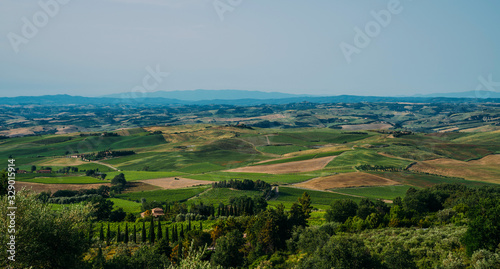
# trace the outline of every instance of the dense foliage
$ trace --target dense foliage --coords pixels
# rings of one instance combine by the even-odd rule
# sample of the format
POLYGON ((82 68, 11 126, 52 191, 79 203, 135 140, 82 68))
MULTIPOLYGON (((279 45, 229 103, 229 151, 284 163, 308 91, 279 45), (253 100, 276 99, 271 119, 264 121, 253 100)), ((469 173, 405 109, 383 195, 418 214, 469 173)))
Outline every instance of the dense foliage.
MULTIPOLYGON (((327 223, 310 227, 309 221, 313 211, 311 197, 305 192, 286 211, 283 205, 269 206, 263 196, 242 196, 230 198, 228 204, 215 207, 211 204, 195 203, 143 202, 144 208, 162 207, 166 214, 162 217, 137 218, 128 215, 122 210, 113 210, 113 203, 104 197, 106 189, 82 191, 59 191, 53 194, 21 192, 17 195, 18 214, 15 219, 21 229, 16 231, 19 259, 13 268, 24 268, 30 266, 40 268, 286 268, 500 268, 500 187, 473 188, 455 184, 441 184, 421 189, 409 188, 403 197, 394 199, 392 205, 378 200, 334 200, 324 215, 327 223), (88 197, 88 203, 71 205, 60 211, 51 211, 48 201, 88 197)), ((2 196, 1 217, 6 223, 7 209, 6 196, 2 196)), ((6 245, 6 227, 2 227, 2 244, 6 245)))

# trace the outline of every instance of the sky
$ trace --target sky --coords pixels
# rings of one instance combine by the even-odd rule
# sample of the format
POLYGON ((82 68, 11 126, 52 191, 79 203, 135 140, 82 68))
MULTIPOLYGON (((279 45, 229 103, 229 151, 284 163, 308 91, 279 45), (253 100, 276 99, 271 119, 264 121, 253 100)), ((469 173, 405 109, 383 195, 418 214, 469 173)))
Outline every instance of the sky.
POLYGON ((94 96, 135 91, 164 91, 206 89, 230 89, 322 95, 339 95, 344 94, 390 96, 470 91, 477 88, 481 77, 500 82, 500 1, 428 0, 272 0, 14 0, 0 0, 0 97, 64 94, 83 96, 94 96))

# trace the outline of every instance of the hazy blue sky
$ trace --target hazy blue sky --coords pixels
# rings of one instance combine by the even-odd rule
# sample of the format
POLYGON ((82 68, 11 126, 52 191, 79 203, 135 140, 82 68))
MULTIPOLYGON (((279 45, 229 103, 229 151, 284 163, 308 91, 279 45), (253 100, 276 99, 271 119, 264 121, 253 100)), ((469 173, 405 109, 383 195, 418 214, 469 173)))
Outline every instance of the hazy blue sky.
MULTIPOLYGON (((235 89, 330 95, 346 94, 367 95, 408 95, 438 92, 450 92, 474 90, 478 84, 478 77, 491 75, 494 81, 500 81, 500 1, 426 0, 401 0, 399 6, 392 0, 308 0, 90 0, 72 0, 66 4, 50 5, 47 12, 38 4, 39 0, 0 0, 0 96, 59 94, 93 96, 130 91, 145 80, 150 90, 235 89), (369 23, 372 37, 368 45, 361 43, 361 48, 350 56, 349 64, 340 46, 355 46, 356 26, 366 35, 365 27, 369 23), (387 10, 391 4, 391 21, 378 31, 372 11, 387 10), (162 72, 169 72, 169 77, 159 77, 159 83, 148 76, 147 67, 154 69, 158 66, 162 72), (33 35, 29 26, 35 20, 37 33, 33 35), (218 16, 214 3, 220 8, 218 16)), ((59 3, 54 0, 40 0, 45 3, 59 3)))

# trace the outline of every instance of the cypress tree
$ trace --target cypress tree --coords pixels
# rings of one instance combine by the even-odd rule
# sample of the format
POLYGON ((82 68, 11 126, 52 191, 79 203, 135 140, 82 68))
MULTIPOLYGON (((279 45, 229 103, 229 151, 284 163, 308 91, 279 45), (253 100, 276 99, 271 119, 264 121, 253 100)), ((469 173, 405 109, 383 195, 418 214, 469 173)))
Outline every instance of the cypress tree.
POLYGON ((142 243, 145 243, 146 241, 146 232, 145 221, 141 222, 143 223, 142 231, 141 235, 142 239, 142 243))
POLYGON ((120 229, 120 225, 118 225, 117 228, 117 233, 116 240, 118 244, 121 240, 120 236, 121 238, 120 232, 121 234, 120 229))
POLYGON ((152 217, 150 225, 150 229, 149 240, 151 244, 154 244, 155 240, 155 233, 154 228, 155 228, 153 219, 152 217))
POLYGON ((169 243, 169 231, 168 226, 166 227, 165 238, 167 243, 169 243))
POLYGON ((93 231, 93 227, 92 222, 90 222, 89 231, 88 237, 89 243, 89 245, 92 244, 93 231))
POLYGON ((125 232, 124 243, 128 243, 129 241, 129 234, 128 229, 128 225, 126 222, 125 232))
POLYGON ((175 225, 176 227, 175 223, 172 227, 172 239, 171 237, 172 243, 176 242, 175 229, 175 225))
POLYGON ((158 241, 159 240, 161 240, 163 236, 161 225, 161 222, 159 217, 158 219, 157 234, 158 241))
POLYGON ((177 225, 174 225, 172 235, 172 242, 177 242, 178 240, 177 225))
POLYGON ((137 243, 137 237, 136 230, 136 226, 134 223, 133 238, 133 242, 136 243, 137 243))
POLYGON ((99 239, 102 243, 104 240, 104 236, 103 225, 101 224, 100 228, 99 239))
POLYGON ((106 240, 108 245, 110 244, 111 240, 111 235, 110 224, 108 223, 106 240))
POLYGON ((184 237, 184 229, 182 223, 181 226, 181 230, 180 235, 181 241, 184 237))
POLYGON ((188 233, 191 229, 191 219, 189 219, 188 224, 187 232, 188 230, 188 233))
POLYGON ((200 231, 203 231, 202 221, 200 221, 200 231))

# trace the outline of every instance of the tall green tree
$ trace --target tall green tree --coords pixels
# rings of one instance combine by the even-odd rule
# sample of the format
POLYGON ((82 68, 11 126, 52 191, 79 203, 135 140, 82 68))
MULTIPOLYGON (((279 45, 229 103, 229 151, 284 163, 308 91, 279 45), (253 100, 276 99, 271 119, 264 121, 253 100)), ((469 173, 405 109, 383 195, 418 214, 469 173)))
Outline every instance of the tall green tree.
POLYGON ((169 229, 167 225, 166 227, 165 236, 165 240, 167 243, 170 242, 169 229))
POLYGON ((129 236, 128 225, 127 222, 125 228, 124 241, 123 239, 124 243, 128 243, 129 241, 129 236))
POLYGON ((154 244, 155 240, 155 233, 154 229, 155 227, 153 218, 151 218, 150 226, 149 237, 149 242, 152 244, 154 244))
POLYGON ((89 224, 88 239, 89 244, 92 244, 93 238, 93 226, 91 221, 89 224))
POLYGON ((288 220, 288 217, 284 210, 284 206, 282 204, 276 208, 270 208, 254 217, 250 220, 246 231, 247 235, 247 239, 250 243, 251 247, 251 254, 256 257, 273 253, 286 247, 286 240, 291 237, 291 226, 288 220))
POLYGON ((219 265, 225 268, 234 268, 238 267, 242 265, 244 260, 244 253, 239 250, 243 247, 245 241, 242 234, 238 230, 234 230, 225 236, 223 236, 216 240, 216 248, 214 253, 212 256, 212 264, 219 265))
POLYGON ((341 199, 339 200, 335 200, 327 211, 325 217, 328 222, 340 222, 342 223, 346 221, 349 217, 353 217, 355 216, 357 212, 358 206, 353 200, 349 199, 341 199))
POLYGON ((136 243, 137 243, 137 235, 136 226, 134 223, 133 236, 133 242, 136 243))
POLYGON ((126 187, 124 186, 128 183, 127 182, 125 178, 125 175, 122 173, 121 173, 117 175, 111 180, 111 184, 114 185, 120 186, 122 187, 126 187))
POLYGON ((119 243, 121 242, 121 238, 120 225, 118 225, 117 228, 116 242, 119 243))
POLYGON ((163 238, 163 234, 161 224, 160 218, 158 218, 157 232, 157 236, 158 240, 161 240, 163 238))
POLYGON ((500 198, 484 198, 477 202, 474 207, 470 209, 468 215, 469 219, 468 228, 461 241, 465 245, 467 254, 470 256, 477 250, 484 249, 494 252, 500 243, 500 198))
POLYGON ((143 225, 142 227, 141 238, 142 236, 141 240, 142 238, 141 242, 144 243, 146 242, 146 232, 145 221, 143 221, 142 223, 143 225))
POLYGON ((103 225, 101 224, 100 228, 99 239, 102 243, 104 240, 104 236, 103 225))
POLYGON ((172 229, 172 241, 173 243, 178 241, 178 238, 177 225, 174 224, 173 228, 172 229))
POLYGON ((106 235, 106 239, 108 246, 111 242, 111 232, 110 225, 108 222, 106 235))
POLYGON ((6 195, 9 192, 7 191, 8 185, 8 174, 5 170, 1 170, 3 171, 0 171, 0 196, 6 195))
POLYGON ((111 200, 103 198, 102 196, 95 196, 90 199, 89 203, 93 205, 95 209, 92 214, 97 220, 108 220, 112 210, 114 204, 111 200))
POLYGON ((305 191, 299 199, 298 197, 298 201, 301 206, 301 209, 305 218, 307 219, 310 218, 313 207, 311 205, 311 199, 310 195, 306 192, 305 191))

